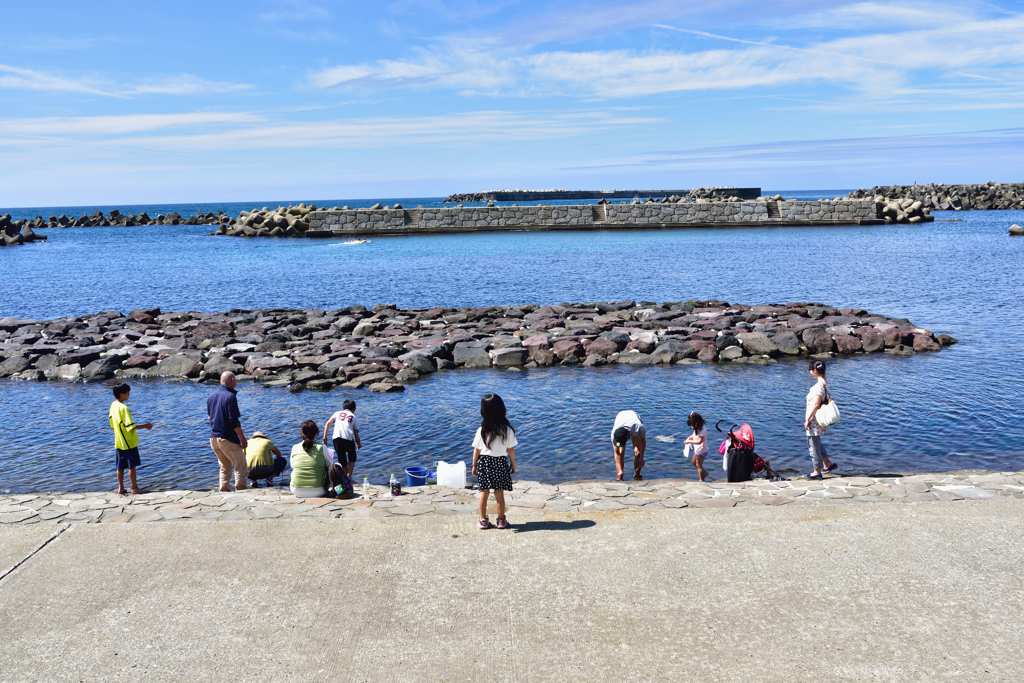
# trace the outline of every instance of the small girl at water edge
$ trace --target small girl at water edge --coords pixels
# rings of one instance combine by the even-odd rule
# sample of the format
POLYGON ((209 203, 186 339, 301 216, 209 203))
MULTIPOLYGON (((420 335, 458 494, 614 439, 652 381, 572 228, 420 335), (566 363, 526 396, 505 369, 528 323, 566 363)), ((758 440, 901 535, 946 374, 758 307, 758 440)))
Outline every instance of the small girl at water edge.
POLYGON ((512 491, 512 481, 511 476, 515 471, 515 447, 518 443, 514 429, 507 418, 505 404, 498 394, 489 393, 482 397, 480 406, 481 424, 476 433, 473 445, 473 457, 472 474, 478 478, 480 488, 479 509, 479 529, 484 530, 493 527, 487 516, 487 505, 492 489, 498 507, 497 528, 504 529, 509 526, 505 516, 506 510, 504 491, 512 491))
POLYGON ((703 466, 704 459, 708 455, 707 434, 705 422, 701 415, 695 412, 691 412, 688 417, 687 421, 687 425, 691 427, 693 432, 691 436, 684 441, 688 448, 692 448, 694 452, 692 459, 692 463, 697 469, 700 481, 705 482, 708 472, 703 466))

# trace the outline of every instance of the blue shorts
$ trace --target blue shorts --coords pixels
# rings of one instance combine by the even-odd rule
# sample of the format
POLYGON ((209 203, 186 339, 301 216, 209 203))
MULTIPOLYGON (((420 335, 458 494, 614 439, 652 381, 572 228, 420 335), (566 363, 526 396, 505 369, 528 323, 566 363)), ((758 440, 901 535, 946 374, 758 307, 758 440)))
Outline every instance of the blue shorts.
POLYGON ((121 470, 135 468, 140 465, 140 458, 137 446, 126 450, 116 449, 116 469, 121 470))

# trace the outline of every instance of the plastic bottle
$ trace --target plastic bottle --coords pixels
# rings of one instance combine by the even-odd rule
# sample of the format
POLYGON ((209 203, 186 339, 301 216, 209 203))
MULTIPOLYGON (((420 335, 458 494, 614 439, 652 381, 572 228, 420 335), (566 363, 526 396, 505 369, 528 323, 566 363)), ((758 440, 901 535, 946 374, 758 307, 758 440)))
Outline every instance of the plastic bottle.
POLYGON ((390 477, 390 490, 392 496, 396 496, 400 495, 400 486, 398 481, 393 472, 390 477))
POLYGON ((363 497, 368 497, 369 493, 369 487, 368 478, 364 477, 363 484, 363 489, 362 493, 363 497))

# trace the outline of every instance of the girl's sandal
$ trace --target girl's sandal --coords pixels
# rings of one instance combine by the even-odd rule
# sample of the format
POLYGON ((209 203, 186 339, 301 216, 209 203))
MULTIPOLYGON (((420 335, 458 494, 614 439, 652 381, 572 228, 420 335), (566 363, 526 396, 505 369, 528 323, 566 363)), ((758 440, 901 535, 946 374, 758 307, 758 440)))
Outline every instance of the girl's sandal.
POLYGON ((834 462, 822 472, 826 473, 830 473, 836 469, 838 468, 838 464, 834 462))
POLYGON ((489 529, 493 526, 487 518, 479 519, 478 525, 479 530, 485 530, 489 529))
POLYGON ((505 518, 497 518, 497 529, 506 529, 510 526, 505 518))

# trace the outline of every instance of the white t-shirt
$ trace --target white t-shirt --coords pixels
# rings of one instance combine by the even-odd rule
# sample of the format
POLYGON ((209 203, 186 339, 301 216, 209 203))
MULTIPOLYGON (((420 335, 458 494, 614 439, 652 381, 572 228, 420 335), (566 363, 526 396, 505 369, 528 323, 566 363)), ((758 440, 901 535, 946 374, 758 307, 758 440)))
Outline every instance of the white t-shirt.
POLYGON ((707 432, 706 427, 702 427, 701 431, 698 434, 695 430, 693 433, 694 436, 703 437, 704 441, 701 445, 694 445, 695 454, 701 456, 707 456, 708 452, 707 432))
POLYGON ((333 438, 339 438, 347 440, 354 441, 355 437, 356 424, 354 414, 348 410, 341 410, 332 415, 334 422, 333 438))
POLYGON ((507 456, 509 448, 514 448, 518 443, 514 432, 510 429, 505 438, 494 437, 489 447, 486 445, 482 436, 482 428, 478 428, 474 439, 473 446, 474 449, 479 449, 482 455, 497 457, 502 457, 507 456))
POLYGON ((807 395, 806 400, 805 420, 809 420, 809 427, 806 431, 806 436, 819 436, 827 433, 827 428, 819 425, 816 420, 812 408, 816 399, 820 398, 823 405, 826 396, 827 386, 823 380, 818 380, 816 384, 811 387, 807 395))
POLYGON ((638 435, 646 435, 646 429, 637 413, 631 410, 625 410, 619 412, 616 416, 614 424, 611 433, 611 438, 614 444, 614 432, 620 428, 624 427, 629 430, 631 438, 638 435))

